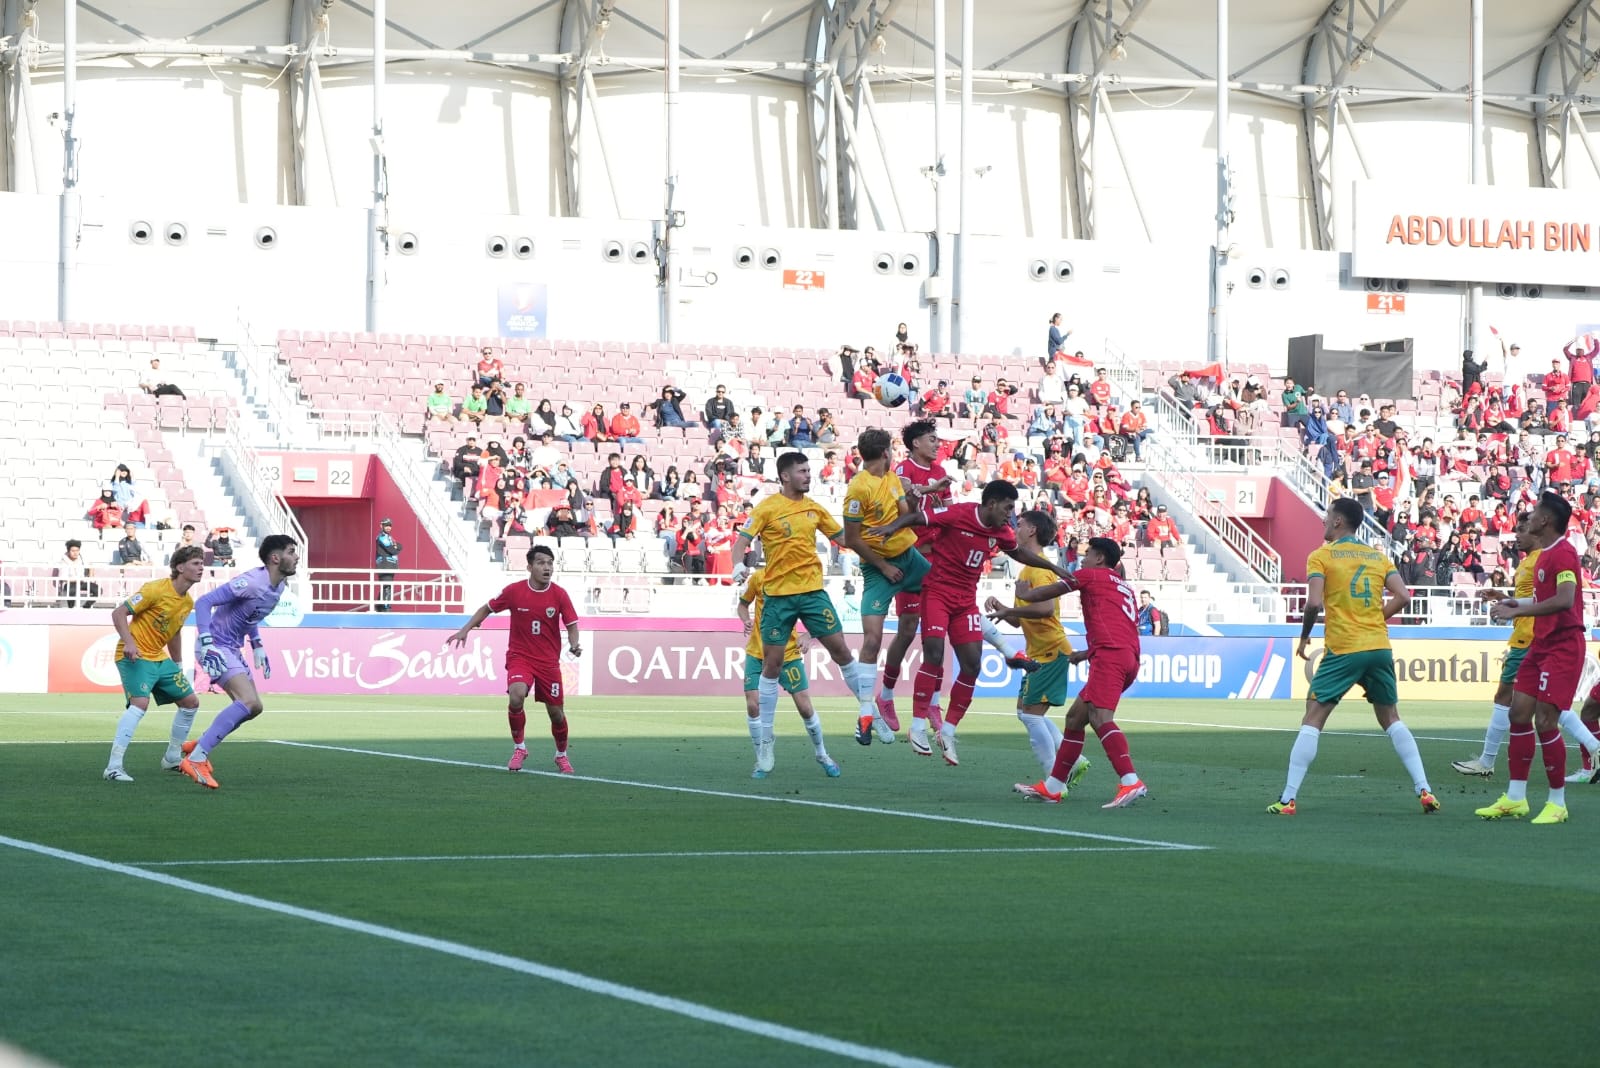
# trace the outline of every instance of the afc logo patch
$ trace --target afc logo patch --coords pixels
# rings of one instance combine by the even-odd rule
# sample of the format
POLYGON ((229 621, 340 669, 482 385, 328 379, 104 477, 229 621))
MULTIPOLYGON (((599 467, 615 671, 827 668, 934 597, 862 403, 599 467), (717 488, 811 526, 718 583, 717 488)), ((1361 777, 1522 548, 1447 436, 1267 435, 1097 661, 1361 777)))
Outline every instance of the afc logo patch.
POLYGON ((847 516, 858 517, 862 514, 862 502, 857 499, 851 499, 846 502, 845 507, 845 513, 847 516))

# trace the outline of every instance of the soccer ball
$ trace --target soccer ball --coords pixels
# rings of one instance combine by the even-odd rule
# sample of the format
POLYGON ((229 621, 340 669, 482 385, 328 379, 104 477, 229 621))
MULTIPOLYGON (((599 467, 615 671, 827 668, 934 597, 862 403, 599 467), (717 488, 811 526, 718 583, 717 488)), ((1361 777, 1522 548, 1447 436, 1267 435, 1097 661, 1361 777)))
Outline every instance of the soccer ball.
POLYGON ((899 373, 891 372, 879 376, 874 385, 873 392, 875 399, 881 404, 887 407, 901 407, 912 397, 912 390, 908 382, 899 373))

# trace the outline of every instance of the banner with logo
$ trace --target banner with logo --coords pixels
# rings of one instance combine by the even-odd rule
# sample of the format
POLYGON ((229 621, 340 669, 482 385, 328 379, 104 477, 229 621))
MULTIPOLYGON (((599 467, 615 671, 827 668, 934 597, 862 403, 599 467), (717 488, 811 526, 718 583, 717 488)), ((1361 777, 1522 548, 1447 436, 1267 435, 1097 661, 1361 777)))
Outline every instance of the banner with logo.
MULTIPOLYGON (((1460 701, 1467 707, 1486 707, 1498 683, 1507 646, 1504 639, 1418 639, 1396 638, 1392 642, 1400 701, 1460 701)), ((1297 669, 1293 674, 1292 693, 1295 698, 1305 698, 1309 687, 1297 660, 1297 669)), ((1346 699, 1354 701, 1363 699, 1359 686, 1346 699)), ((1576 702, 1580 704, 1584 695, 1579 694, 1576 702)))
POLYGON ((497 297, 497 321, 499 335, 503 337, 545 338, 548 319, 548 297, 546 284, 542 282, 504 283, 499 286, 497 297))

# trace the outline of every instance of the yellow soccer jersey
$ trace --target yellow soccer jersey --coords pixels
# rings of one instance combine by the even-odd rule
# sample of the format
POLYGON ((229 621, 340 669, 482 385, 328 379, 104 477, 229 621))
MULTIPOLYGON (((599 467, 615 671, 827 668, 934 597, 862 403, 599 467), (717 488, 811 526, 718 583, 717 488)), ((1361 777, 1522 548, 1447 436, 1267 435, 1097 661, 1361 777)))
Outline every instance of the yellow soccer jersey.
POLYGON ((1318 576, 1324 578, 1325 645, 1328 652, 1338 654, 1391 648, 1386 621, 1383 617, 1383 588, 1389 574, 1396 573, 1393 564, 1383 553, 1352 538, 1347 537, 1320 547, 1308 556, 1307 577, 1318 576))
MULTIPOLYGON (((122 603, 131 613, 129 627, 141 658, 158 662, 169 657, 167 646, 173 636, 180 632, 194 605, 193 596, 177 594, 169 577, 147 583, 122 603)), ((115 660, 123 659, 124 643, 119 640, 115 650, 115 660)))
MULTIPOLYGON (((1063 655, 1070 655, 1073 648, 1060 622, 1060 598, 1050 602, 1051 616, 1042 618, 1024 618, 1019 621, 1026 640, 1025 650, 1027 657, 1041 663, 1048 663, 1063 655)), ((1055 573, 1041 568, 1029 566, 1020 571, 1019 581, 1028 583, 1033 590, 1058 582, 1059 578, 1055 573)), ((1018 598, 1014 600, 1014 607, 1025 607, 1027 603, 1018 598)))
MULTIPOLYGON (((1527 553, 1517 567, 1514 574, 1514 596, 1520 601, 1535 598, 1536 562, 1542 550, 1535 548, 1527 553)), ((1513 631, 1508 643, 1512 648, 1528 648, 1532 644, 1534 633, 1535 617, 1521 616, 1514 620, 1513 631)))
MULTIPOLYGON (((739 601, 750 606, 753 624, 746 644, 746 654, 761 660, 764 656, 764 644, 760 636, 761 616, 764 599, 762 588, 765 569, 756 569, 749 575, 739 601)), ((797 632, 791 632, 784 656, 784 663, 803 658, 798 639, 797 632)))
POLYGON ((823 574, 814 536, 818 530, 831 539, 843 529, 825 508, 808 497, 792 500, 779 493, 758 502, 741 532, 751 538, 761 540, 765 556, 763 593, 767 596, 784 596, 817 591, 823 589, 823 574))
MULTIPOLYGON (((845 497, 843 518, 846 523, 861 523, 863 530, 875 527, 887 526, 900 517, 899 502, 905 498, 905 492, 900 477, 892 470, 880 478, 862 470, 852 478, 845 497)), ((916 544, 918 536, 914 529, 905 528, 886 538, 863 534, 863 539, 867 545, 886 559, 900 555, 916 544)))

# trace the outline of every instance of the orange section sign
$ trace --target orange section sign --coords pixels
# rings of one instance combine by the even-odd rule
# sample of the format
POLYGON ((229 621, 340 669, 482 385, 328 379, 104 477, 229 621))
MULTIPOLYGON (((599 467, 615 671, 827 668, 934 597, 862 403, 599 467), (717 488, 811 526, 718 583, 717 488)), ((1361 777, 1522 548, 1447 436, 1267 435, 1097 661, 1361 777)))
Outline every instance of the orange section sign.
POLYGON ((783 288, 788 289, 813 290, 821 290, 825 288, 825 273, 821 271, 784 269, 783 274, 783 288))
POLYGON ((1367 311, 1372 314, 1404 314, 1406 310, 1406 298, 1405 294, 1381 293, 1367 293, 1367 311))

